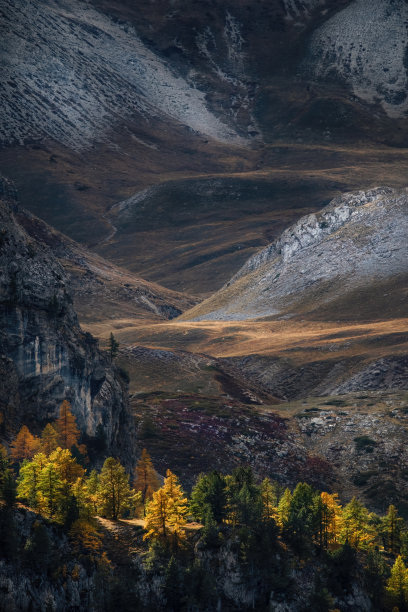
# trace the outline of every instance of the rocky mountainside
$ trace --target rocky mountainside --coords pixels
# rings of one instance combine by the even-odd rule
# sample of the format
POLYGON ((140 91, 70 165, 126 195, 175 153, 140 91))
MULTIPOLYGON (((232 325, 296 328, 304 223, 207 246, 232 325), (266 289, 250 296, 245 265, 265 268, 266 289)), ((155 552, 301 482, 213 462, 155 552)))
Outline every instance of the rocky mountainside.
MULTIPOLYGON (((132 7, 130 2, 113 3, 97 0, 89 3, 41 1, 2 3, 3 106, 6 118, 0 140, 8 143, 46 136, 71 148, 82 148, 107 137, 112 129, 131 119, 147 120, 164 117, 217 141, 241 143, 257 133, 253 116, 255 109, 254 86, 282 71, 272 54, 286 38, 287 42, 308 43, 303 70, 309 70, 318 79, 332 73, 353 89, 356 96, 371 103, 381 103, 388 114, 398 117, 404 115, 406 75, 404 57, 407 40, 406 29, 407 9, 403 0, 377 0, 369 5, 362 0, 336 2, 324 0, 260 3, 256 8, 246 1, 206 7, 206 11, 191 7, 189 3, 161 1, 160 5, 132 7), (260 49, 259 39, 268 37, 270 50, 260 49), (212 95, 207 95, 209 85, 214 89, 212 95)), ((285 50, 299 73, 303 65, 285 50)))
POLYGON ((406 190, 398 191, 388 188, 379 188, 365 192, 347 194, 335 199, 318 213, 306 216, 284 231, 276 241, 248 260, 238 273, 216 294, 184 316, 193 320, 240 320, 271 316, 284 318, 308 314, 316 317, 324 310, 327 318, 330 311, 334 320, 339 316, 353 320, 361 317, 382 318, 391 311, 393 316, 406 314, 406 283, 408 272, 408 194, 406 190), (399 288, 385 312, 383 308, 384 301, 389 302, 386 290, 388 286, 399 288), (370 292, 374 298, 370 304, 360 305, 370 292), (343 305, 341 315, 337 315, 339 302, 343 305))
POLYGON ((372 0, 369 4, 363 0, 356 0, 328 20, 314 32, 305 64, 317 79, 331 79, 335 74, 349 84, 357 97, 370 103, 379 102, 389 117, 400 117, 405 115, 408 109, 406 52, 408 39, 408 7, 406 3, 392 0, 372 0))
POLYGON ((154 320, 170 319, 179 315, 198 301, 192 297, 172 291, 153 283, 145 281, 132 274, 127 270, 116 266, 60 233, 21 207, 15 211, 15 218, 32 239, 47 245, 63 267, 67 276, 69 289, 74 301, 74 305, 81 322, 104 320, 111 318, 142 318, 150 317, 154 320))
POLYGON ((0 91, 4 120, 1 134, 0 163, 3 173, 15 180, 24 206, 61 231, 136 274, 176 290, 206 295, 220 288, 243 262, 309 209, 318 210, 339 193, 353 189, 367 189, 379 183, 405 187, 407 163, 406 68, 406 3, 402 0, 284 0, 201 2, 159 0, 144 3, 121 0, 11 2, 0 2, 3 33, 1 45, 3 75, 0 91), (128 228, 122 206, 125 201, 132 220, 128 228), (232 232, 225 232, 225 222, 232 223, 232 232), (178 249, 177 264, 171 253, 178 249))
POLYGON ((133 435, 133 418, 129 410, 126 386, 106 355, 98 349, 97 342, 92 336, 81 331, 72 303, 65 271, 44 243, 34 240, 17 221, 18 207, 8 194, 8 201, 2 200, 0 206, 0 354, 1 379, 5 383, 0 386, 0 407, 2 418, 2 437, 9 438, 23 422, 35 430, 57 416, 60 403, 65 399, 69 400, 82 432, 91 438, 103 429, 107 451, 120 456, 127 465, 132 465, 135 454, 133 435))
POLYGON ((186 125, 192 130, 225 142, 238 140, 237 134, 218 119, 207 109, 204 96, 190 81, 175 73, 165 61, 148 49, 131 26, 116 23, 93 9, 89 3, 71 2, 56 3, 47 0, 38 2, 25 2, 3 3, 3 31, 1 52, 3 57, 5 79, 3 93, 5 120, 1 140, 9 143, 15 141, 22 143, 28 138, 38 138, 45 135, 73 149, 89 146, 95 138, 103 139, 114 125, 131 117, 154 117, 159 114, 186 125), (23 37, 24 45, 19 44, 23 37))

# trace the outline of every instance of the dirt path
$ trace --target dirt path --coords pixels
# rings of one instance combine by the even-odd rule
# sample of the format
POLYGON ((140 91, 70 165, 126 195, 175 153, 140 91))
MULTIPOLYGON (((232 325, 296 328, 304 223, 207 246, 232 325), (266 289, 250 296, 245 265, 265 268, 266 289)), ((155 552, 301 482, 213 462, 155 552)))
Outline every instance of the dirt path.
POLYGON ((95 517, 101 529, 104 543, 109 559, 117 565, 128 565, 132 556, 136 554, 144 551, 143 542, 143 533, 142 528, 145 521, 138 519, 113 521, 100 517, 95 517))

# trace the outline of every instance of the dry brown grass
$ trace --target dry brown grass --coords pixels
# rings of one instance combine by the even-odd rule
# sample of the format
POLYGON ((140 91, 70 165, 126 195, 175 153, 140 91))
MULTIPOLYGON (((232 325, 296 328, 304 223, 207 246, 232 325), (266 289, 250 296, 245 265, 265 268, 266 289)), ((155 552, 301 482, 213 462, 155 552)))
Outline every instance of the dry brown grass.
POLYGON ((217 357, 231 357, 256 354, 260 355, 279 356, 290 354, 291 360, 299 364, 314 360, 318 354, 320 359, 358 356, 379 358, 391 354, 406 353, 408 349, 408 318, 396 318, 391 320, 362 323, 342 323, 314 321, 236 321, 227 322, 213 321, 192 322, 174 321, 163 323, 151 323, 144 321, 128 319, 100 322, 87 326, 87 330, 106 342, 112 328, 116 336, 123 345, 138 344, 153 348, 172 349, 180 348, 217 357))

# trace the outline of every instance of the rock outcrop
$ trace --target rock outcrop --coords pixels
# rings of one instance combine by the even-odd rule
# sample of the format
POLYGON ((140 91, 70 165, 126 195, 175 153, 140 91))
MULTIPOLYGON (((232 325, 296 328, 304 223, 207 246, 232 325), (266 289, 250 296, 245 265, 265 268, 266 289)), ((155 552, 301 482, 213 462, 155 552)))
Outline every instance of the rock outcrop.
POLYGON ((0 391, 0 408, 3 418, 3 434, 7 437, 24 422, 35 429, 57 416, 59 405, 64 398, 69 400, 82 432, 91 437, 96 435, 98 426, 102 426, 106 441, 107 452, 120 456, 125 463, 132 465, 134 456, 133 439, 133 420, 128 407, 127 390, 116 369, 99 349, 94 338, 80 329, 66 284, 66 273, 47 246, 32 239, 16 221, 18 205, 8 197, 8 202, 3 200, 0 205, 0 369, 2 376, 0 391))
POLYGON ((336 74, 352 87, 354 94, 359 98, 370 103, 379 102, 388 116, 394 118, 403 117, 408 111, 406 56, 408 40, 407 30, 408 6, 403 0, 372 0, 368 3, 364 0, 356 0, 347 7, 337 13, 314 32, 305 64, 317 79, 333 79, 336 74))
POLYGON ((402 315, 405 307, 404 291, 408 274, 408 191, 381 187, 369 191, 346 194, 335 199, 318 213, 305 216, 282 233, 276 241, 248 260, 238 273, 216 294, 186 314, 184 318, 192 320, 240 320, 269 316, 290 317, 298 314, 317 313, 323 309, 329 310, 333 306, 332 318, 337 319, 336 304, 342 299, 342 317, 346 313, 350 320, 357 318, 359 307, 366 308, 366 304, 359 304, 355 296, 356 292, 365 293, 374 292, 372 315, 383 316, 382 300, 377 289, 390 283, 400 288, 400 300, 393 300, 394 315, 402 315))

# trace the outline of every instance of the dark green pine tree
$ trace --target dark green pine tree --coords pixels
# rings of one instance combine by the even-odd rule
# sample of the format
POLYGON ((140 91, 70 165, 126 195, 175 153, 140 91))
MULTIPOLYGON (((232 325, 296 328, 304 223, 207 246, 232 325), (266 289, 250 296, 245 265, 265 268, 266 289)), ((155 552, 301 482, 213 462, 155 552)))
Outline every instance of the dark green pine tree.
POLYGON ((113 361, 117 355, 118 354, 119 344, 112 332, 111 332, 109 340, 109 352, 111 360, 113 361))
POLYGON ((286 539, 300 555, 307 554, 310 552, 317 527, 318 518, 316 515, 316 495, 311 486, 305 483, 299 483, 296 487, 293 493, 289 508, 288 519, 284 527, 283 534, 286 539))
POLYGON ((33 526, 31 537, 27 541, 25 547, 26 559, 29 564, 38 570, 47 570, 51 562, 50 556, 51 548, 51 544, 47 529, 40 521, 36 521, 33 526))
POLYGON ((209 516, 218 524, 222 522, 225 517, 226 493, 226 486, 225 477, 216 471, 213 471, 207 474, 201 474, 198 479, 196 484, 193 488, 191 496, 190 509, 194 517, 199 521, 204 523, 209 516))
POLYGON ((166 600, 166 610, 169 612, 178 612, 181 608, 183 592, 181 576, 181 569, 178 564, 174 555, 172 555, 167 566, 165 573, 165 579, 163 589, 166 600))

